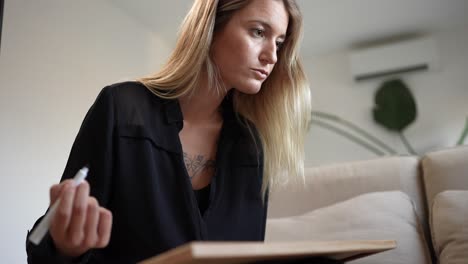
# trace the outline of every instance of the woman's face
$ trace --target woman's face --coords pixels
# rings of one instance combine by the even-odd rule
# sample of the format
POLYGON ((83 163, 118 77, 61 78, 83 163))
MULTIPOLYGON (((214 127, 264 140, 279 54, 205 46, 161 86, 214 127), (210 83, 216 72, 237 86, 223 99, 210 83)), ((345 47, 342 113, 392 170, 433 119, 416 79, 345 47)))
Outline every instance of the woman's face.
POLYGON ((221 30, 215 33, 211 51, 211 55, 214 63, 218 66, 222 80, 228 89, 234 88, 241 92, 248 94, 255 94, 260 91, 261 86, 273 69, 277 61, 277 52, 284 40, 288 26, 289 17, 282 0, 252 0, 247 6, 233 14, 231 18, 221 30))

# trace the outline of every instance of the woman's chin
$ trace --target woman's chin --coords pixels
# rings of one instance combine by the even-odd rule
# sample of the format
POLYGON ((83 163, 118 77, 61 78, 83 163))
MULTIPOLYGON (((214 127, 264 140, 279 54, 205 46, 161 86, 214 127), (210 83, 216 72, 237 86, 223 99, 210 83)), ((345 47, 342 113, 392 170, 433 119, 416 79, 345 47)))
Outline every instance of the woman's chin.
POLYGON ((257 94, 261 89, 262 85, 261 81, 260 83, 257 83, 248 85, 238 88, 236 88, 236 90, 242 93, 252 95, 257 94))

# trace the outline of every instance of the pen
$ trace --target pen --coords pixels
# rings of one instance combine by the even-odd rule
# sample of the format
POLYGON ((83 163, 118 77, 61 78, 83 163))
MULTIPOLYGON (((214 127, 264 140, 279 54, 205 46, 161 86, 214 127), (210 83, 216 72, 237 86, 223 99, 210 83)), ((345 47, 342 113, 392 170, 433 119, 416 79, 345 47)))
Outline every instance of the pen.
MULTIPOLYGON (((38 245, 41 241, 47 232, 49 228, 51 219, 55 213, 59 204, 60 200, 60 198, 54 202, 54 203, 38 225, 33 231, 29 237, 29 242, 30 240, 33 244, 38 245)), ((83 182, 86 177, 88 173, 89 168, 85 166, 77 172, 78 173, 74 176, 73 181, 74 186, 76 186, 83 182)))

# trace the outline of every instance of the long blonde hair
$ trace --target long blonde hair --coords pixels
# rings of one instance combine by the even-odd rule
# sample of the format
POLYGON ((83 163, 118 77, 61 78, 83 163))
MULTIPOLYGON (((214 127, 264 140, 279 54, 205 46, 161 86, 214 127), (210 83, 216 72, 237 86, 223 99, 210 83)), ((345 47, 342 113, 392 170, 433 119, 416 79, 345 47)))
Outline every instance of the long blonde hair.
MULTIPOLYGON (((284 2, 285 7, 289 15, 289 23, 285 41, 278 55, 278 60, 273 70, 268 78, 263 84, 260 92, 254 95, 248 95, 235 91, 233 99, 234 110, 254 125, 257 131, 262 145, 264 157, 264 172, 262 188, 263 196, 269 187, 275 187, 290 180, 304 180, 304 143, 310 119, 311 111, 310 91, 299 55, 299 48, 302 35, 302 16, 295 0, 279 0, 284 2)), ((204 77, 208 80, 208 87, 215 89, 222 89, 218 71, 210 57, 210 50, 214 32, 221 29, 229 20, 235 12, 246 6, 250 0, 232 0, 228 1, 208 0, 196 0, 183 22, 176 46, 168 61, 159 72, 152 75, 138 80, 159 97, 169 99, 175 99, 195 91, 198 85, 204 77)))

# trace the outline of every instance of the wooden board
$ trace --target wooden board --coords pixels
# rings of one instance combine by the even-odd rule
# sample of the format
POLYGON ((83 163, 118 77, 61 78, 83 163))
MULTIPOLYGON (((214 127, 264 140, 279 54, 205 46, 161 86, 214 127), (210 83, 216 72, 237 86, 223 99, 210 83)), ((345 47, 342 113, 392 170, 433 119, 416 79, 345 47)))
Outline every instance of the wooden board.
POLYGON ((183 245, 154 257, 140 262, 140 264, 161 264, 165 263, 178 264, 233 264, 250 263, 258 261, 277 260, 300 259, 311 257, 327 257, 340 260, 348 261, 389 250, 396 248, 396 241, 392 240, 362 240, 358 241, 315 241, 279 242, 194 242, 183 245))

